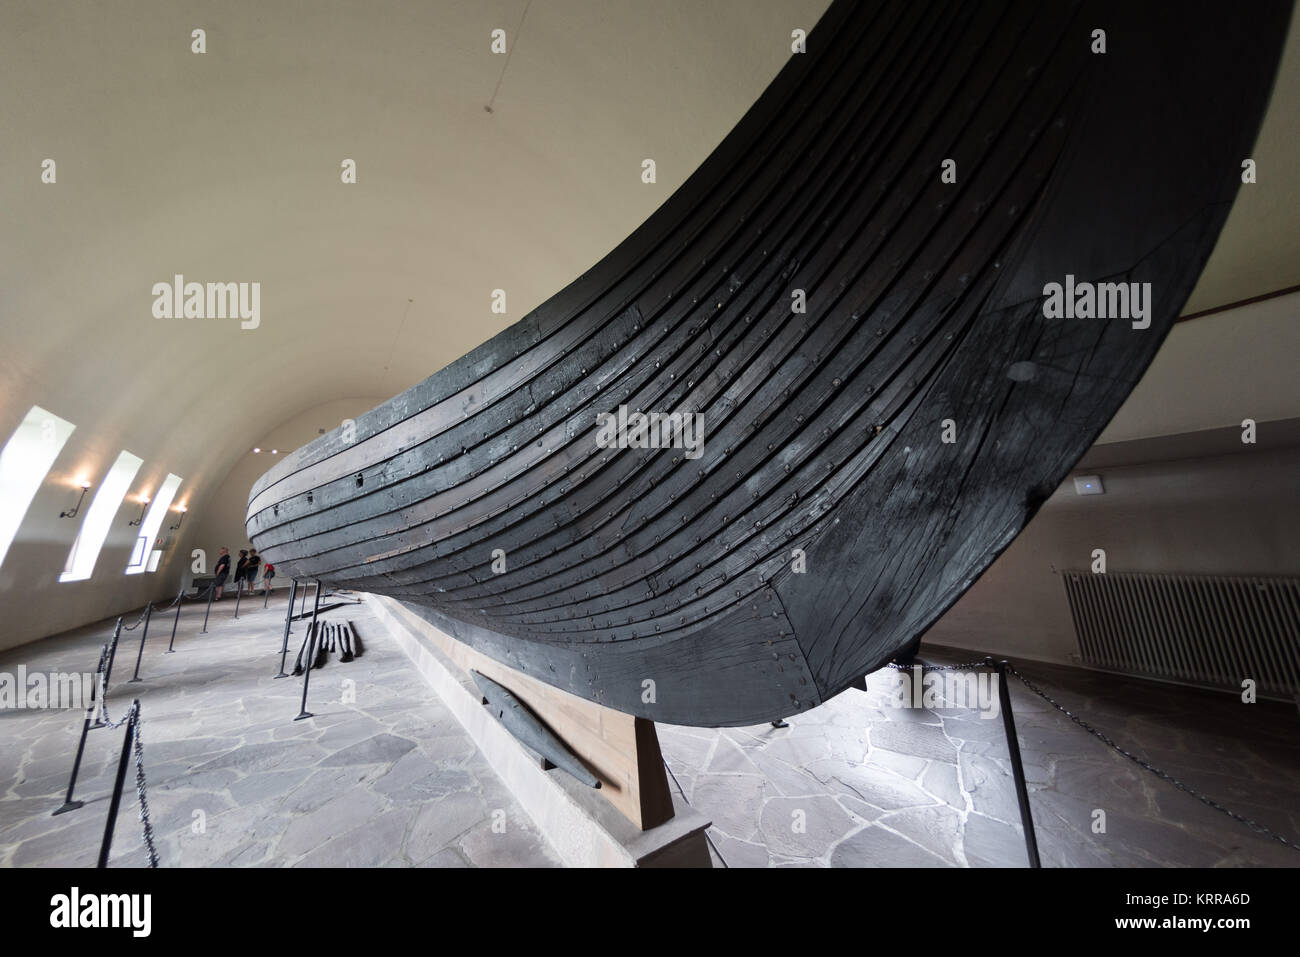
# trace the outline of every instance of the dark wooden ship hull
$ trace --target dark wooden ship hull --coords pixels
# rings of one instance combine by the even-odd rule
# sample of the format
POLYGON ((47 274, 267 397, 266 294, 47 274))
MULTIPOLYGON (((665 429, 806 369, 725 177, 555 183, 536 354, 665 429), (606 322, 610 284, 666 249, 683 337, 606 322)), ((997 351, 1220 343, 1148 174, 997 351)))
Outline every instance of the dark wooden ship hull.
POLYGON ((505 663, 579 696, 652 720, 711 726, 758 723, 813 707, 910 647, 1007 546, 1091 444, 1144 372, 1199 276, 1237 191, 1266 104, 1290 6, 1254 3, 1247 15, 1230 3, 909 3, 837 2, 757 104, 688 182, 616 250, 545 304, 460 360, 356 420, 354 437, 338 429, 286 457, 252 488, 246 528, 261 554, 291 575, 398 598, 445 631, 505 663), (697 459, 678 449, 601 448, 596 416, 619 409, 703 414, 705 443, 697 459), (1146 318, 1045 314, 1045 286, 1072 283, 1150 283, 1146 318), (1106 30, 1107 53, 1094 53, 1094 29, 1106 30), (956 183, 942 177, 945 159, 956 160, 956 183))

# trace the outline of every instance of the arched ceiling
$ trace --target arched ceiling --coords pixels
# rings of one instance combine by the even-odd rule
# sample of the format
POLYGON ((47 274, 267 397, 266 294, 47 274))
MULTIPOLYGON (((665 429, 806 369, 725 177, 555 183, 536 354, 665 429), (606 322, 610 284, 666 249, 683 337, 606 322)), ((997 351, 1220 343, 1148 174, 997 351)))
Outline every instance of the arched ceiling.
POLYGON ((213 486, 268 426, 341 395, 391 395, 415 383, 519 318, 610 250, 682 182, 741 116, 787 59, 791 29, 813 27, 824 0, 642 3, 536 2, 521 1, 137 4, 57 6, 38 1, 5 4, 0 32, 0 120, 6 133, 0 194, 6 220, 0 256, 0 372, 7 426, 35 402, 97 432, 105 461, 123 445, 185 477, 192 494, 213 486), (234 320, 156 319, 151 288, 178 273, 190 280, 261 282, 261 326, 243 331, 234 320), (500 27, 515 45, 508 57, 490 52, 491 32, 500 27), (357 185, 340 182, 342 160, 357 161, 357 185), (641 183, 641 161, 656 159, 658 183, 641 183), (39 181, 44 158, 56 160, 57 183, 39 181), (489 311, 496 287, 508 293, 504 316, 489 311), (206 30, 206 54, 190 52, 194 28, 206 30))
MULTIPOLYGON (((753 102, 790 55, 790 30, 814 26, 826 0, 401 0, 397 2, 56 4, 10 0, 0 12, 0 129, 0 209, 0 432, 7 434, 33 402, 83 426, 84 455, 101 470, 123 446, 187 479, 183 497, 200 502, 267 428, 339 396, 397 394, 516 320, 611 250, 687 177, 753 102), (236 320, 157 319, 151 287, 179 273, 196 282, 261 282, 260 327, 243 331, 236 320), (508 57, 490 52, 490 33, 504 28, 512 46, 508 57), (340 163, 357 162, 357 185, 340 183, 340 163), (657 161, 657 184, 640 181, 645 158, 657 161), (492 290, 507 292, 506 314, 490 311, 492 290), (206 53, 191 53, 193 29, 206 30, 206 53), (57 163, 57 183, 40 182, 45 158, 57 163)), ((1258 146, 1259 184, 1244 189, 1189 312, 1300 283, 1300 238, 1296 230, 1300 63, 1294 28, 1278 90, 1258 146)))

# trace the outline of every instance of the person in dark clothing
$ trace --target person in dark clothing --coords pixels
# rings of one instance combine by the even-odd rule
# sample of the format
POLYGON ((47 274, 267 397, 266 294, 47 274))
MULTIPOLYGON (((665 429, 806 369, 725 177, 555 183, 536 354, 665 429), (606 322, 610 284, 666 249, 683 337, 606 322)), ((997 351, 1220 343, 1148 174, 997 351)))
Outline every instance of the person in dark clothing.
POLYGON ((239 553, 239 558, 236 564, 234 575, 234 581, 238 589, 245 580, 246 570, 248 563, 248 551, 242 548, 239 553))
POLYGON ((250 547, 245 573, 248 590, 252 592, 261 562, 261 558, 257 553, 256 549, 250 547))
POLYGON ((221 547, 219 557, 214 568, 215 579, 213 585, 215 589, 215 600, 221 600, 224 584, 230 572, 230 556, 226 547, 221 547))

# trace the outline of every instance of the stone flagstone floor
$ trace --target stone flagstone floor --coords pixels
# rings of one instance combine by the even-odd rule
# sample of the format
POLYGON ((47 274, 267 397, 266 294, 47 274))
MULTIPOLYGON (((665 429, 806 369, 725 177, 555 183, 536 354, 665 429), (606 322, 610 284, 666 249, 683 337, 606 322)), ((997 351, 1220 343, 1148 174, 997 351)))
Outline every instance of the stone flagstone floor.
MULTIPOLYGON (((763 726, 719 730, 659 726, 662 750, 686 800, 713 820, 709 835, 726 866, 918 866, 1025 867, 1027 860, 1002 722, 965 709, 901 709, 888 703, 899 681, 892 671, 869 676, 867 692, 849 690, 814 711, 790 718, 787 730, 763 726)), ((1150 867, 1155 866, 1300 866, 1300 851, 1269 840, 1138 767, 1080 729, 1012 678, 1011 689, 1042 866, 1150 867), (1097 810, 1105 812, 1105 833, 1093 833, 1097 810)), ((1237 812, 1300 844, 1300 723, 1295 707, 1273 703, 1243 704, 1231 696, 1044 665, 1022 665, 1021 670, 1053 698, 1132 752, 1237 812)), ((970 653, 926 649, 923 653, 935 663, 970 661, 970 653)))
MULTIPOLYGON (((173 655, 165 655, 172 613, 153 618, 138 683, 130 684, 140 631, 126 633, 119 647, 108 699, 111 718, 119 718, 134 696, 141 698, 148 796, 161 866, 558 866, 559 860, 451 715, 361 604, 330 611, 326 619, 351 618, 364 646, 363 656, 345 664, 333 657, 311 676, 308 707, 316 717, 297 722, 302 678, 276 680, 287 590, 278 592, 265 612, 259 599, 244 602, 237 622, 232 598, 214 605, 208 635, 199 635, 204 607, 185 605, 173 655)), ((91 730, 76 792, 86 806, 55 818, 50 813, 61 804, 83 718, 81 710, 0 710, 0 866, 95 865, 123 731, 91 730)), ((93 671, 101 644, 112 634, 111 620, 0 654, 0 672, 93 671)), ((146 864, 131 770, 116 829, 111 867, 146 864)), ((306 629, 295 622, 288 668, 306 629)))
MULTIPOLYGON (((123 637, 108 700, 114 718, 137 696, 142 700, 148 792, 161 866, 558 866, 558 859, 457 723, 363 605, 336 609, 326 617, 352 619, 366 649, 362 658, 313 671, 308 706, 316 717, 296 723, 302 679, 274 680, 286 601, 282 591, 265 612, 257 599, 234 621, 232 599, 215 606, 208 635, 200 635, 202 606, 185 606, 174 655, 164 655, 171 614, 153 620, 139 684, 129 684, 139 631, 123 637)), ((884 671, 868 678, 868 692, 849 691, 780 729, 763 726, 718 730, 659 726, 663 752, 683 797, 711 818, 716 864, 730 866, 1024 866, 1026 859, 1001 721, 963 708, 901 709, 890 705, 897 678, 884 671)), ((1300 854, 1246 828, 1142 770, 1075 726, 1013 679, 1011 687, 1043 866, 1298 866, 1300 854), (1093 830, 1098 810, 1105 813, 1105 831, 1093 830)), ((1126 747, 1234 810, 1296 841, 1300 832, 1300 723, 1294 707, 1268 703, 1244 706, 1235 697, 1037 664, 1022 668, 1059 701, 1126 747)), ((76 792, 86 807, 56 818, 83 718, 80 710, 0 710, 0 867, 95 864, 122 731, 92 730, 76 792)), ((0 654, 0 673, 90 671, 111 629, 111 620, 0 654)), ((135 795, 129 784, 117 825, 112 866, 145 864, 135 795)), ((969 654, 936 649, 925 652, 935 662, 966 660, 969 654)), ((289 666, 305 625, 296 622, 289 666)))

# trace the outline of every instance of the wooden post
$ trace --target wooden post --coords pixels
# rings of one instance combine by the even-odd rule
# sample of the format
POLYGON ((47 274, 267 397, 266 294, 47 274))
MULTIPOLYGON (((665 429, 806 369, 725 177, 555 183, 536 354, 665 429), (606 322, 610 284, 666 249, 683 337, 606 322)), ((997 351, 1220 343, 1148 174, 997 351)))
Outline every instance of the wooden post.
POLYGON ((674 817, 673 802, 653 721, 610 709, 553 687, 501 663, 431 627, 395 601, 384 605, 390 612, 403 617, 469 677, 475 670, 492 679, 515 695, 561 740, 601 782, 600 794, 642 831, 653 828, 674 817))

